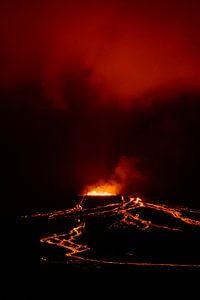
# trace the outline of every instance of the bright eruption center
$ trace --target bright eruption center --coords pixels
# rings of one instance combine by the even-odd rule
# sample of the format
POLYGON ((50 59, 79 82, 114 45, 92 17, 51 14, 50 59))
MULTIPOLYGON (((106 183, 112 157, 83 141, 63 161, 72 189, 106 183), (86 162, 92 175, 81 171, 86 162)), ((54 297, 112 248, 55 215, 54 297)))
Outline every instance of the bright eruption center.
POLYGON ((117 184, 113 182, 114 183, 98 184, 93 186, 89 186, 84 190, 84 194, 90 196, 108 196, 117 195, 118 193, 119 188, 117 184))
POLYGON ((91 196, 89 195, 94 196, 111 196, 112 194, 111 193, 102 191, 103 192, 94 190, 87 193, 88 196, 91 196))

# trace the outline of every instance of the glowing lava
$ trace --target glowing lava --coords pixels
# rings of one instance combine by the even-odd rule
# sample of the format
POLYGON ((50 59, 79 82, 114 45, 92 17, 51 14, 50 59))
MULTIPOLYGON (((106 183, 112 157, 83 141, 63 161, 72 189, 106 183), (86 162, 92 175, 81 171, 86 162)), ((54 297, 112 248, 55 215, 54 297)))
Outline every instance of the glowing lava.
MULTIPOLYGON (((62 233, 58 232, 44 237, 40 240, 41 243, 46 244, 64 249, 64 261, 77 263, 79 261, 96 264, 126 265, 164 267, 191 267, 200 268, 199 260, 195 265, 192 259, 188 261, 188 254, 186 254, 186 261, 179 261, 177 262, 165 260, 165 256, 163 262, 156 260, 153 256, 152 261, 145 261, 137 253, 130 256, 125 253, 124 260, 119 260, 114 257, 103 258, 95 257, 95 244, 91 243, 90 238, 88 240, 88 232, 94 234, 93 238, 97 239, 95 231, 88 231, 94 224, 94 220, 96 220, 97 228, 97 238, 99 234, 98 226, 103 225, 102 230, 105 230, 104 224, 107 224, 109 233, 113 231, 115 237, 118 228, 120 233, 122 229, 132 233, 132 238, 137 237, 140 231, 141 236, 144 231, 149 232, 153 238, 152 233, 161 232, 165 235, 169 236, 169 232, 176 232, 178 239, 180 233, 191 228, 198 234, 197 227, 200 227, 200 211, 196 210, 192 210, 182 207, 172 207, 162 204, 149 203, 139 198, 131 197, 125 199, 122 195, 122 202, 114 203, 106 203, 102 206, 97 203, 96 207, 85 209, 76 206, 74 209, 49 213, 41 215, 34 215, 34 217, 41 216, 51 219, 55 219, 60 217, 65 218, 65 223, 68 220, 73 220, 74 224, 66 231, 62 233), (110 218, 111 222, 107 222, 110 218)), ((172 240, 174 244, 174 235, 172 235, 172 240)), ((104 241, 108 244, 108 239, 104 241)), ((88 194, 94 191, 92 189, 88 194)), ((95 193, 94 200, 97 195, 95 193)), ((46 261, 45 257, 42 261, 46 261)), ((101 191, 97 190, 98 194, 101 191)), ((123 246, 126 248, 126 244, 123 246)))
POLYGON ((115 183, 116 182, 102 183, 101 182, 95 185, 86 187, 86 188, 83 193, 84 195, 91 196, 114 196, 118 194, 119 192, 119 184, 115 183))
POLYGON ((88 191, 87 196, 111 196, 112 194, 108 192, 104 191, 93 190, 89 192, 88 191))

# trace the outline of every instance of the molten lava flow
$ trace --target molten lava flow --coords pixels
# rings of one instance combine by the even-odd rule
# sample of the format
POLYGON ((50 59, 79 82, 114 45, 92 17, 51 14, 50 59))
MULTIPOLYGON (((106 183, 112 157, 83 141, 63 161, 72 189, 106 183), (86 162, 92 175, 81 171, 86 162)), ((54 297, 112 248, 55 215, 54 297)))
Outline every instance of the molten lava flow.
POLYGON ((86 188, 83 193, 84 195, 91 196, 114 196, 118 194, 119 192, 119 184, 118 184, 113 181, 114 182, 106 183, 101 183, 101 182, 95 185, 86 187, 86 188))
MULTIPOLYGON (((34 215, 39 217, 43 216, 49 219, 63 217, 67 221, 73 220, 73 224, 70 225, 70 229, 63 233, 55 233, 42 238, 41 243, 59 247, 64 249, 64 255, 67 262, 75 262, 79 261, 88 262, 96 264, 108 264, 144 266, 148 266, 187 267, 191 267, 200 268, 200 264, 186 261, 180 262, 162 262, 155 260, 148 262, 141 260, 140 254, 132 254, 132 259, 125 253, 124 260, 112 259, 109 257, 100 259, 95 257, 95 244, 91 246, 90 234, 93 234, 93 229, 91 232, 89 227, 93 226, 95 219, 99 227, 102 223, 102 230, 105 229, 104 225, 108 225, 109 235, 112 230, 115 236, 117 228, 125 230, 133 230, 133 237, 140 232, 150 230, 152 235, 152 229, 162 230, 162 232, 184 232, 187 227, 196 231, 200 224, 200 211, 196 210, 192 210, 182 207, 169 207, 163 204, 155 204, 146 202, 137 197, 122 197, 122 202, 114 203, 109 203, 102 206, 97 202, 97 207, 86 210, 81 210, 76 207, 72 209, 44 214, 34 215), (112 221, 107 223, 108 219, 112 221)), ((98 229, 97 232, 94 237, 98 239, 98 229)), ((89 189, 88 194, 94 191, 89 189)), ((174 234, 171 239, 174 241, 174 234)), ((100 189, 95 191, 100 193, 100 189)), ((95 193, 94 199, 97 197, 95 193)), ((42 261, 46 261, 45 257, 42 261)), ((107 243, 106 238, 104 243, 107 243)), ((126 248, 126 244, 123 246, 126 248)))

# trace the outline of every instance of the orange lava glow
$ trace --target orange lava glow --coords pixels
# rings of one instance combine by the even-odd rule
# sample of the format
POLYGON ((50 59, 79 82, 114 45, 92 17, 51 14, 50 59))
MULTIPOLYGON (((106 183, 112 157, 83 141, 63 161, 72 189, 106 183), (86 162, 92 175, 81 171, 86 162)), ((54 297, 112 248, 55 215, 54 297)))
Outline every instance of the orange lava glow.
POLYGON ((84 191, 83 194, 89 196, 113 196, 119 194, 119 189, 120 191, 119 185, 113 181, 114 182, 103 183, 99 182, 98 184, 91 186, 87 186, 84 191))
POLYGON ((88 196, 111 196, 112 194, 111 193, 102 191, 103 192, 94 190, 87 193, 88 196))

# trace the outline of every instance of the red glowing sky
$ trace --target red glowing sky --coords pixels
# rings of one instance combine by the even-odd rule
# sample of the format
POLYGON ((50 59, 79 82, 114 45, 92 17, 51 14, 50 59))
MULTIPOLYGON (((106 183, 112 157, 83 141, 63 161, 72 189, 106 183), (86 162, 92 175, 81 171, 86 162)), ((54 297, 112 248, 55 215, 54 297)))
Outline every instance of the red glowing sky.
POLYGON ((10 210, 10 204, 13 200, 16 207, 41 205, 53 205, 61 198, 66 199, 66 194, 80 192, 86 185, 92 185, 100 180, 115 179, 124 183, 126 191, 140 196, 144 194, 167 199, 191 199, 191 190, 195 201, 199 198, 199 181, 200 155, 199 133, 200 58, 200 0, 129 0, 55 0, 0 0, 0 34, 1 38, 0 55, 0 128, 1 144, 0 155, 2 192, 1 198, 10 210))
POLYGON ((5 0, 1 2, 0 17, 1 39, 0 60, 1 66, 0 85, 10 87, 17 84, 33 80, 40 82, 46 95, 58 106, 63 105, 62 77, 66 78, 76 76, 80 77, 96 90, 100 99, 113 99, 122 103, 126 103, 136 98, 163 88, 175 90, 185 88, 194 90, 199 89, 200 71, 200 38, 199 34, 200 26, 200 20, 199 16, 200 6, 199 1, 123 1, 65 1, 61 0, 55 1, 18 1, 14 2, 5 0))

